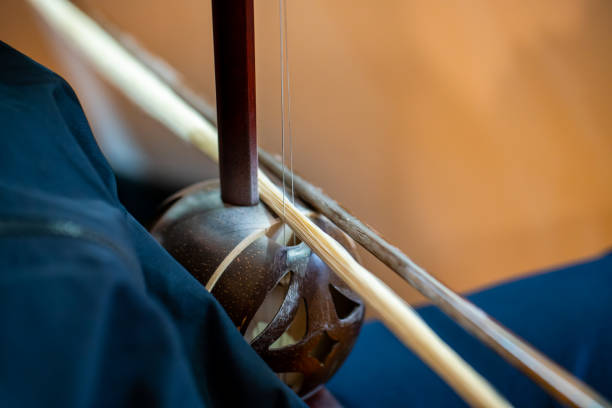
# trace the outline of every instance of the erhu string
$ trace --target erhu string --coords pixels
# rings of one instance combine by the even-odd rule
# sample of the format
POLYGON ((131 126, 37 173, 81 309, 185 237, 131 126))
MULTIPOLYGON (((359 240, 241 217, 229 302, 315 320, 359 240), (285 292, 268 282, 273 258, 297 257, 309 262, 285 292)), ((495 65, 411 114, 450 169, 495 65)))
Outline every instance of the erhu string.
MULTIPOLYGON (((292 115, 291 106, 292 102, 291 91, 290 68, 290 63, 288 47, 288 20, 287 13, 288 15, 286 0, 280 0, 283 2, 284 38, 284 54, 285 60, 284 65, 286 72, 287 107, 287 119, 289 142, 290 161, 289 165, 290 167, 291 189, 291 200, 293 205, 295 205, 294 177, 293 158, 293 138, 292 115)), ((296 245, 296 237, 293 233, 293 245, 296 245)))
MULTIPOLYGON (((283 25, 284 13, 284 0, 279 0, 279 26, 280 48, 280 60, 281 82, 281 128, 281 151, 282 157, 281 161, 282 167, 282 206, 283 220, 285 220, 285 198, 286 194, 285 179, 285 92, 285 71, 284 36, 283 25)), ((286 245, 286 229, 284 224, 283 227, 283 245, 286 245)))
MULTIPOLYGON (((289 162, 291 182, 291 202, 295 205, 295 197, 293 177, 293 136, 291 116, 291 95, 289 61, 288 52, 287 5, 286 0, 279 0, 279 22, 280 44, 281 91, 281 132, 282 170, 283 216, 285 215, 286 185, 286 180, 285 175, 286 169, 285 130, 288 129, 289 147, 289 162)), ((285 228, 283 228, 283 243, 287 243, 285 232, 285 228)), ((296 242, 295 234, 292 234, 293 246, 296 242)))
MULTIPOLYGON (((295 205, 295 196, 293 174, 293 135, 291 115, 291 97, 290 76, 288 46, 288 30, 287 5, 286 0, 279 0, 279 23, 280 45, 281 94, 281 123, 282 183, 283 205, 283 219, 285 215, 286 185, 286 165, 285 136, 285 130, 288 129, 289 147, 289 159, 291 190, 291 202, 295 205)), ((283 227, 283 242, 287 244, 286 235, 286 228, 283 227)), ((292 234, 293 246, 296 242, 295 234, 292 234)))

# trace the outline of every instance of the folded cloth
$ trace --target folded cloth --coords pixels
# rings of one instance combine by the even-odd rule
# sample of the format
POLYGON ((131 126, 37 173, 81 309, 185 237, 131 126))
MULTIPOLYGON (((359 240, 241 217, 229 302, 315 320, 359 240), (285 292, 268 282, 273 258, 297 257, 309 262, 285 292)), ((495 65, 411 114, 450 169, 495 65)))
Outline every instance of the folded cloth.
POLYGON ((117 197, 114 175, 96 144, 76 96, 67 83, 58 76, 0 41, 0 407, 82 407, 161 406, 182 407, 213 406, 252 406, 271 407, 304 406, 303 402, 283 384, 242 338, 219 304, 188 272, 172 259, 124 209, 117 197))
MULTIPOLYGON (((612 253, 599 258, 545 273, 540 273, 475 293, 468 298, 500 322, 608 399, 612 400, 612 284, 612 253)), ((396 340, 382 324, 375 322, 365 325, 352 353, 328 385, 330 390, 347 408, 366 407, 461 407, 465 405, 453 391, 412 353, 396 340)), ((544 407, 561 406, 528 378, 453 322, 437 308, 428 305, 417 311, 433 329, 512 403, 518 407, 544 407)))

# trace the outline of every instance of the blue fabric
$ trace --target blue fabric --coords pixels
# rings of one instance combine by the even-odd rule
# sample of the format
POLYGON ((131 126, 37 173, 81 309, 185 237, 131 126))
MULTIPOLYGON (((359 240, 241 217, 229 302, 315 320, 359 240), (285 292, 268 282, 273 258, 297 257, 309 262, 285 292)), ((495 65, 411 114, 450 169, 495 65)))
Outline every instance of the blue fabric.
POLYGON ((114 176, 94 140, 75 94, 60 77, 0 42, 0 407, 84 407, 158 406, 185 407, 212 406, 304 406, 303 402, 277 378, 245 342, 215 299, 159 246, 125 210, 117 198, 114 176))
MULTIPOLYGON (((612 274, 612 253, 595 260, 500 285, 469 296, 470 300, 566 369, 612 401, 612 274)), ((329 384, 330 391, 347 407, 455 407, 466 406, 455 393, 409 351, 379 322, 365 325, 353 351, 329 384)), ((419 313, 439 335, 517 407, 540 407, 559 406, 551 398, 522 374, 468 334, 436 308, 430 306, 419 309, 419 313)))

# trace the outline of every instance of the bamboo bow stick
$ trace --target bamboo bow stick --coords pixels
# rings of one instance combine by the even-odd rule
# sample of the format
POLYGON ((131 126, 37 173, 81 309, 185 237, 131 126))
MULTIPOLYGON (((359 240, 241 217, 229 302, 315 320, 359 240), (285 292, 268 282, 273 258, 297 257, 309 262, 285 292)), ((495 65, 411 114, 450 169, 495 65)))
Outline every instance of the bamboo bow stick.
MULTIPOLYGON (((381 281, 356 262, 344 248, 321 230, 289 203, 285 203, 285 220, 301 238, 340 276, 381 315, 382 319, 393 332, 447 382, 469 405, 485 407, 506 407, 511 405, 492 388, 490 384, 439 338, 414 310, 381 281)), ((183 100, 154 74, 132 56, 103 29, 67 0, 29 0, 52 28, 59 32, 93 64, 101 74, 126 94, 133 102, 159 121, 184 140, 192 143, 214 160, 218 159, 216 130, 209 122, 183 100)), ((282 214, 282 193, 260 170, 258 177, 262 200, 278 214, 282 214)))

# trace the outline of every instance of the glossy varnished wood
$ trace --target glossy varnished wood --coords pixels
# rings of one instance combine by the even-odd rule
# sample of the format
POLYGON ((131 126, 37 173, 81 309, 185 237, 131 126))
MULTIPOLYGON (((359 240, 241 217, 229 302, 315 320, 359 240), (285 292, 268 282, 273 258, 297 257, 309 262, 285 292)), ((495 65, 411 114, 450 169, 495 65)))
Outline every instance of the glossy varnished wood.
POLYGON ((254 44, 253 0, 212 0, 212 7, 217 107, 217 117, 219 137, 219 167, 223 202, 236 205, 256 205, 259 200, 257 188, 257 157, 254 44))

